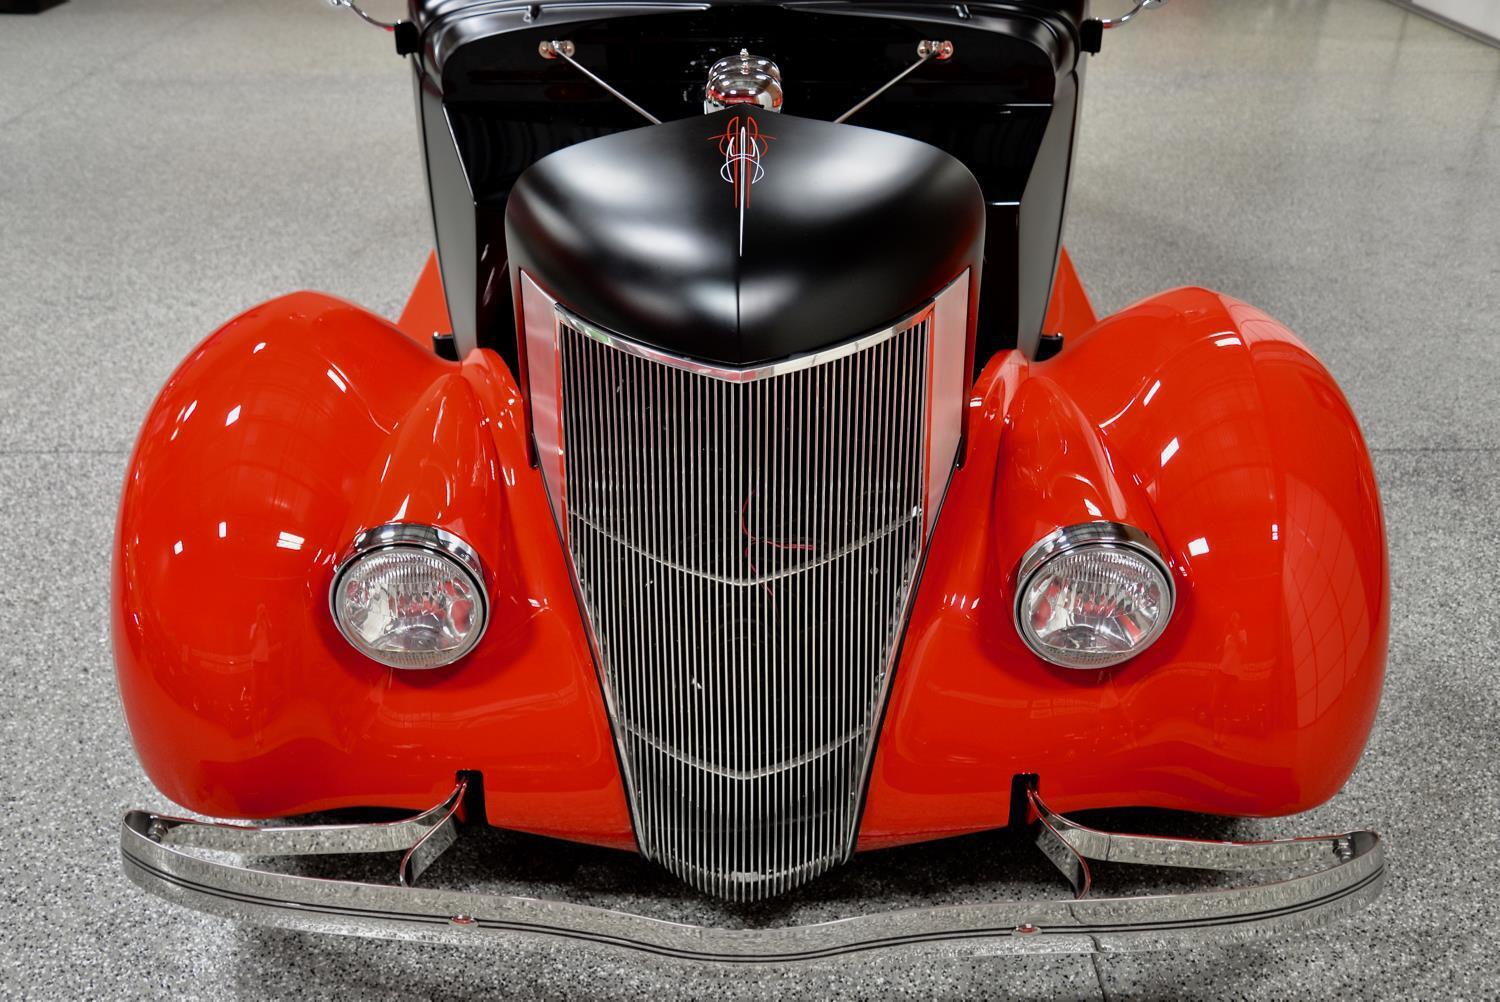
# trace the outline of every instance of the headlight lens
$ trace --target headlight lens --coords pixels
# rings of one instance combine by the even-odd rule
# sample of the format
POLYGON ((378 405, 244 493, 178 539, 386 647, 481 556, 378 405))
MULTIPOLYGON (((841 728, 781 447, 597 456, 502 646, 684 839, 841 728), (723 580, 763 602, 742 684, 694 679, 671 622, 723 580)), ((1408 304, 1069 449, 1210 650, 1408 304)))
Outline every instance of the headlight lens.
POLYGON ((1172 579, 1158 549, 1141 530, 1117 523, 1095 522, 1063 528, 1039 541, 1023 559, 1017 574, 1016 624, 1021 637, 1037 655, 1050 662, 1067 668, 1096 669, 1118 664, 1142 652, 1161 635, 1172 613, 1174 598, 1172 579))
POLYGON ((458 538, 435 527, 402 523, 362 532, 335 574, 330 598, 333 616, 342 634, 358 651, 387 666, 408 669, 431 669, 449 665, 467 654, 478 642, 486 626, 487 608, 482 569, 475 552, 458 538))

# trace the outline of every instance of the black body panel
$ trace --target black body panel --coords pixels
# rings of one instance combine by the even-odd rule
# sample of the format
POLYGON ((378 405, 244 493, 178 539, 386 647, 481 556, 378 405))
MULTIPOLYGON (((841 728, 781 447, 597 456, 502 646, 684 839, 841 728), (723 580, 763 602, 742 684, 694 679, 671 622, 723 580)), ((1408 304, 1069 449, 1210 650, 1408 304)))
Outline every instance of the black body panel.
POLYGON ((439 253, 459 350, 481 344, 496 348, 514 367, 517 358, 504 229, 505 205, 521 172, 549 153, 592 138, 639 128, 641 119, 561 61, 541 59, 535 47, 543 39, 569 38, 577 44, 577 58, 666 122, 690 118, 702 125, 701 98, 707 64, 744 46, 781 64, 788 115, 829 121, 912 62, 919 38, 952 38, 957 52, 950 62, 923 66, 853 118, 850 123, 920 140, 957 157, 978 179, 986 206, 985 262, 974 364, 1013 344, 1034 353, 1045 313, 1060 242, 1082 68, 1078 38, 1086 0, 954 3, 826 0, 659 0, 647 3, 496 4, 462 0, 412 0, 412 17, 422 39, 422 52, 414 59, 439 253))
POLYGON ((746 109, 728 110, 595 139, 550 155, 522 174, 510 197, 506 232, 514 279, 523 269, 561 301, 598 325, 679 355, 730 366, 745 366, 809 352, 894 323, 931 298, 966 268, 979 275, 985 219, 980 188, 963 164, 932 146, 879 131, 746 109), (731 141, 757 153, 753 161, 725 157, 731 141))

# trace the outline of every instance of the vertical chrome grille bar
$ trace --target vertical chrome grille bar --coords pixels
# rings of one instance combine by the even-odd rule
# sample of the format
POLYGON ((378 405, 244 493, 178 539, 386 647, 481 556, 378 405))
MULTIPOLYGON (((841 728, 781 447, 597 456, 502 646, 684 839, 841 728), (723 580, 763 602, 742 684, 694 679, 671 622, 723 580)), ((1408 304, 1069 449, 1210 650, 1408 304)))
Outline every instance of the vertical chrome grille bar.
POLYGON ((546 330, 535 307, 551 301, 523 275, 527 359, 553 348, 557 372, 529 366, 533 413, 551 410, 558 418, 556 458, 549 449, 542 462, 590 627, 643 852, 697 887, 729 899, 752 900, 784 891, 834 866, 852 851, 876 727, 936 498, 929 482, 950 467, 962 416, 964 342, 967 275, 911 321, 813 356, 752 370, 716 369, 669 356, 617 337, 556 309, 546 330))

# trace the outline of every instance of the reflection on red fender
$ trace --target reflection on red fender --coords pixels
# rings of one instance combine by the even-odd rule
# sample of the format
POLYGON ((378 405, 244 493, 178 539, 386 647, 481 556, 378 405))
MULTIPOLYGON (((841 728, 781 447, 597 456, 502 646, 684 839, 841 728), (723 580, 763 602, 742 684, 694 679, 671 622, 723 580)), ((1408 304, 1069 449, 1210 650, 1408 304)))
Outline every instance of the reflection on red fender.
POLYGON ((973 393, 977 413, 965 468, 957 474, 934 538, 892 689, 863 817, 860 846, 871 848, 993 827, 1002 820, 1014 774, 1040 772, 1050 802, 1063 811, 1110 805, 1158 806, 1237 815, 1273 815, 1307 809, 1334 794, 1351 772, 1373 723, 1387 651, 1388 585, 1381 515, 1373 472, 1355 420, 1329 374, 1285 328, 1243 304, 1198 288, 1164 293, 1097 324, 1052 361, 1033 365, 1014 354, 993 360, 973 393), (1027 652, 1011 625, 1014 568, 1027 547, 1052 527, 1097 517, 1133 522, 1155 536, 1171 564, 1180 590, 1175 617, 1156 646, 1115 669, 1087 673, 1054 668, 1027 652))
POLYGON ((549 531, 550 516, 538 477, 525 463, 517 388, 496 357, 478 352, 462 365, 441 361, 387 322, 330 297, 302 293, 259 306, 211 336, 175 373, 150 411, 129 469, 117 535, 114 624, 118 675, 131 730, 148 773, 165 794, 197 811, 258 818, 359 804, 417 808, 442 795, 459 769, 484 772, 489 820, 497 825, 624 848, 635 846, 602 701, 562 555, 549 531), (421 673, 398 672, 357 655, 331 625, 326 596, 335 562, 358 529, 399 519, 449 527, 476 548, 492 576, 493 619, 477 651, 454 667, 421 673))

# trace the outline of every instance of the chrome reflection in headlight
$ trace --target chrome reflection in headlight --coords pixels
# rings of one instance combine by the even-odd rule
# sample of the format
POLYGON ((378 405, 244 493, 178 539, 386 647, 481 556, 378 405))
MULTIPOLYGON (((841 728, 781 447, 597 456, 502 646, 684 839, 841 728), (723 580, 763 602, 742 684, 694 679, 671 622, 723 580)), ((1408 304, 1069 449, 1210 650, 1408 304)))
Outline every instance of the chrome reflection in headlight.
POLYGON ((341 633, 359 652, 387 666, 406 669, 429 669, 447 666, 466 655, 478 642, 486 626, 487 605, 482 568, 476 552, 458 537, 432 526, 396 522, 360 533, 335 573, 330 595, 331 612, 341 633))
POLYGON ((1171 576, 1157 546, 1143 532, 1131 526, 1101 521, 1065 527, 1043 538, 1025 554, 1016 575, 1016 629, 1030 649, 1046 661, 1068 668, 1095 669, 1116 665, 1142 652, 1160 636, 1171 615, 1175 598, 1171 576))

